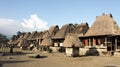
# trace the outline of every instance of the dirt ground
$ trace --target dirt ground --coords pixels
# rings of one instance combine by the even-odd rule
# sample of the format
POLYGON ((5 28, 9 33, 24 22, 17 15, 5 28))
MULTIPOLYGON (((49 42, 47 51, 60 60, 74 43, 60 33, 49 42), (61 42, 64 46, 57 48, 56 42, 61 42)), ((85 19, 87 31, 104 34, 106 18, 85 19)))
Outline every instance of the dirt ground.
POLYGON ((120 57, 108 56, 88 56, 74 57, 76 58, 70 57, 66 57, 64 53, 53 53, 39 52, 41 51, 36 52, 32 51, 24 51, 18 50, 17 49, 16 54, 6 54, 6 56, 0 56, 0 67, 120 67, 120 57), (36 53, 41 55, 43 57, 39 58, 30 58, 26 55, 29 54, 36 54, 36 53), (23 53, 20 53, 21 52, 23 53))

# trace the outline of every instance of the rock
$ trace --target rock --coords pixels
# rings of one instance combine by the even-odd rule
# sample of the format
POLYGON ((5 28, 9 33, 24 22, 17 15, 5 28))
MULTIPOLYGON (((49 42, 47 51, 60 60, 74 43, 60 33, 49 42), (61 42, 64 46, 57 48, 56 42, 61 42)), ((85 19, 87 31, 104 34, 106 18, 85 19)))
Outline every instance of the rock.
POLYGON ((28 57, 33 58, 40 58, 40 55, 38 54, 27 54, 28 57))
POLYGON ((12 57, 8 57, 8 59, 12 59, 12 57))

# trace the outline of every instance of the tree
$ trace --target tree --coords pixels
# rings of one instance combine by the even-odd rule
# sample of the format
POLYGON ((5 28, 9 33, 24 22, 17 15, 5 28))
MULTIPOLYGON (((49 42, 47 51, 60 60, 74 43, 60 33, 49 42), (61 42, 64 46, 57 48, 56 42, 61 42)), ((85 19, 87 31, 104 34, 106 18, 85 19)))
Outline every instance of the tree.
POLYGON ((7 43, 8 39, 5 35, 0 33, 0 43, 7 43))

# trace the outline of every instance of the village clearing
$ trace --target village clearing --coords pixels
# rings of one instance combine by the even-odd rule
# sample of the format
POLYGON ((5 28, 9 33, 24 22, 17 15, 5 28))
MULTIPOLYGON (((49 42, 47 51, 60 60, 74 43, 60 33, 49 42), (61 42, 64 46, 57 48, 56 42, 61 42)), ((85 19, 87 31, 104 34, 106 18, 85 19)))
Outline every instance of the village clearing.
POLYGON ((33 51, 25 51, 15 48, 14 47, 14 52, 16 53, 12 54, 7 54, 4 56, 0 56, 0 67, 120 67, 120 57, 105 55, 107 56, 89 56, 73 57, 66 57, 64 53, 50 53, 38 51, 37 52, 33 51), (38 58, 32 58, 28 57, 28 54, 38 54, 42 57, 38 58))

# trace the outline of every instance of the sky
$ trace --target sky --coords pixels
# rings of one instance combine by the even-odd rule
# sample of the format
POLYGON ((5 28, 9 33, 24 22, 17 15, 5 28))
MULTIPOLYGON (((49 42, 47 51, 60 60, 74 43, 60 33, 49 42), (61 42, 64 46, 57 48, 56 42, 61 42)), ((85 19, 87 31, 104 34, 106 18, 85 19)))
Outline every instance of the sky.
POLYGON ((71 23, 77 23, 79 24, 87 22, 89 25, 90 27, 93 24, 96 18, 96 16, 98 16, 102 15, 102 13, 108 14, 110 13, 112 14, 114 19, 120 27, 120 4, 120 0, 0 0, 0 33, 7 35, 9 37, 15 34, 16 34, 17 31, 31 32, 34 31, 41 31, 49 29, 51 26, 58 25, 61 27, 63 25, 71 23))

